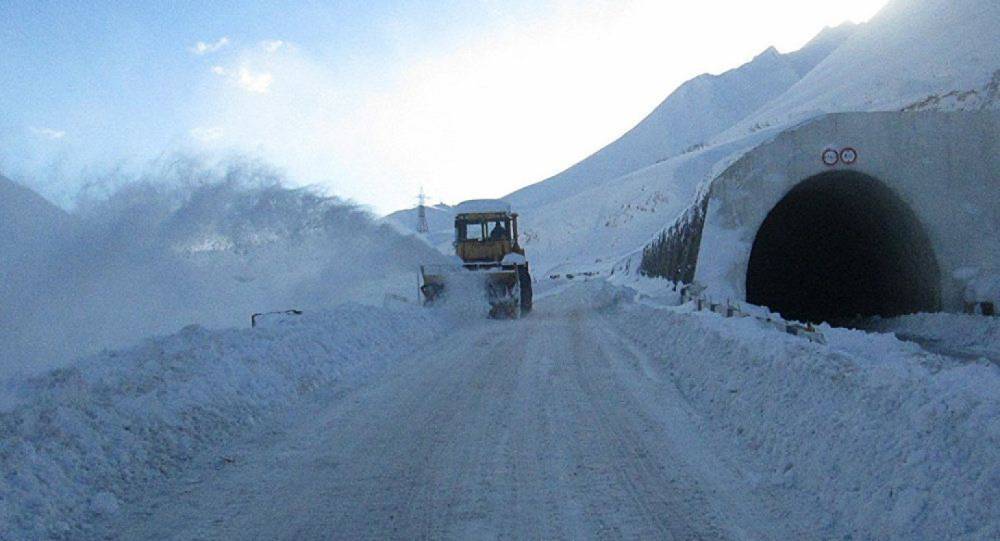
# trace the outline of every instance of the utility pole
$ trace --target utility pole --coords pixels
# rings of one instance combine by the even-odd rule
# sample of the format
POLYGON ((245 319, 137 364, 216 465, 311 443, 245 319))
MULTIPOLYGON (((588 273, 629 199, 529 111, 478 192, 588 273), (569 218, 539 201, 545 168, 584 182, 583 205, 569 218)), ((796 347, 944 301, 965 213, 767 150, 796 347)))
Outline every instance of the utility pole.
POLYGON ((426 201, 426 196, 422 186, 420 192, 418 199, 419 201, 418 207, 417 228, 417 232, 421 234, 425 234, 429 232, 429 226, 427 221, 425 205, 426 201))

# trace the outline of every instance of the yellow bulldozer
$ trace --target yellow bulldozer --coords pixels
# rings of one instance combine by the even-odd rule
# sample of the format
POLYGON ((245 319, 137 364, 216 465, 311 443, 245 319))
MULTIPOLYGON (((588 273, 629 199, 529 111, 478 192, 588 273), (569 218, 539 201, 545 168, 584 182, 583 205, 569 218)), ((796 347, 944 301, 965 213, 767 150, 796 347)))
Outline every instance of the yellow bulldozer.
POLYGON ((473 295, 489 303, 489 317, 499 319, 514 319, 525 315, 532 310, 532 284, 524 249, 520 247, 518 240, 518 215, 512 212, 509 203, 499 200, 475 200, 462 203, 456 208, 454 245, 456 254, 461 260, 461 265, 422 265, 420 290, 426 305, 432 305, 454 295, 473 295), (466 284, 473 283, 472 292, 464 291, 457 284, 466 284))

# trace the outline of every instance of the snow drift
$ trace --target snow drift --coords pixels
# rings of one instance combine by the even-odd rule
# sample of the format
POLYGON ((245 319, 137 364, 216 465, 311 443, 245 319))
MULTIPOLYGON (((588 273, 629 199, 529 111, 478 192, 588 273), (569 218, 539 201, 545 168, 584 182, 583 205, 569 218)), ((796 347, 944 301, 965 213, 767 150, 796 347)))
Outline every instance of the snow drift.
POLYGON ((70 357, 108 347, 119 347, 146 336, 171 332, 193 322, 213 327, 247 325, 252 312, 294 308, 312 310, 348 301, 381 302, 386 291, 413 296, 411 289, 417 265, 442 257, 426 245, 377 223, 363 210, 307 189, 285 189, 280 176, 257 163, 236 162, 219 171, 182 158, 126 183, 106 197, 83 198, 71 216, 40 205, 37 197, 20 198, 26 204, 13 212, 37 219, 18 225, 4 220, 4 236, 19 249, 16 266, 4 258, 5 286, 0 292, 0 376, 28 372, 64 363, 70 357))

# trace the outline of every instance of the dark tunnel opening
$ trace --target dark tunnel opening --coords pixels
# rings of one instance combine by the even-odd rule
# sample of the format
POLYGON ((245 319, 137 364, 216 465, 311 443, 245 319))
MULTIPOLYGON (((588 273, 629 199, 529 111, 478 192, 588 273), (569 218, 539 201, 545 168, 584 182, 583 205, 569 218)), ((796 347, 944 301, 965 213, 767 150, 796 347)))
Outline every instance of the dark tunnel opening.
POLYGON ((939 272, 930 242, 915 214, 889 188, 870 176, 850 171, 834 171, 812 177, 798 184, 771 210, 758 232, 751 251, 746 281, 748 302, 768 307, 786 318, 817 323, 848 324, 857 317, 890 316, 940 309, 940 287, 939 272))

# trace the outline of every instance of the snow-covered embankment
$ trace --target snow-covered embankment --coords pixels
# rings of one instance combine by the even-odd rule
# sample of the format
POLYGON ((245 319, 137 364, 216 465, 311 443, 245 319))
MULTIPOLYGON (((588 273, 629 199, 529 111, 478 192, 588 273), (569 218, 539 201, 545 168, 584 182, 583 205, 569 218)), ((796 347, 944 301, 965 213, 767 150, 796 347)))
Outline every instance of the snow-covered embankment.
POLYGON ((891 336, 827 328, 828 345, 813 344, 764 327, 753 319, 724 319, 714 314, 684 312, 686 308, 660 309, 646 305, 626 303, 610 321, 624 334, 665 363, 682 393, 700 415, 720 448, 734 451, 730 458, 747 479, 754 494, 805 538, 994 539, 1000 537, 1000 368, 987 362, 961 363, 929 353, 891 336))
POLYGON ((355 380, 389 365, 394 358, 439 338, 444 328, 428 313, 404 306, 394 309, 345 305, 328 312, 293 318, 253 329, 210 331, 193 325, 172 336, 150 340, 125 351, 100 353, 66 369, 59 369, 24 383, 15 405, 8 404, 0 414, 0 539, 85 538, 100 516, 115 513, 120 503, 139 493, 145 484, 177 474, 196 453, 242 434, 277 411, 335 383, 355 380))

